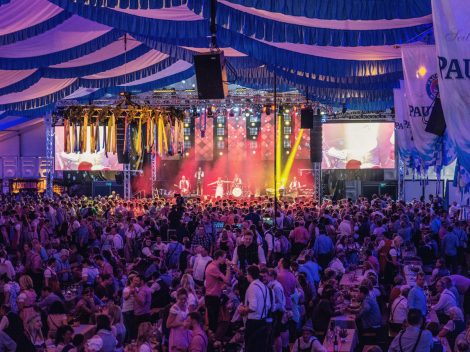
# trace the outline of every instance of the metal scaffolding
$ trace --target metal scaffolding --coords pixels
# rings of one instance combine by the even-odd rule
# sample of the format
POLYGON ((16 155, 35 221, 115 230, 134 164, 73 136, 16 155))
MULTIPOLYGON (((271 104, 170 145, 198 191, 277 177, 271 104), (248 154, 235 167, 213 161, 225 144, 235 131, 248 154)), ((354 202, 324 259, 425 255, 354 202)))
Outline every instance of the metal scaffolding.
POLYGON ((312 163, 314 182, 314 200, 319 204, 321 203, 322 197, 322 173, 321 162, 313 162, 315 163, 312 163))
POLYGON ((129 163, 127 163, 123 165, 123 175, 124 195, 124 199, 128 200, 132 198, 131 183, 131 168, 129 163))
POLYGON ((44 122, 45 120, 46 140, 46 159, 45 168, 46 186, 45 195, 48 199, 53 197, 54 165, 54 137, 55 137, 52 114, 49 111, 45 116, 44 122))

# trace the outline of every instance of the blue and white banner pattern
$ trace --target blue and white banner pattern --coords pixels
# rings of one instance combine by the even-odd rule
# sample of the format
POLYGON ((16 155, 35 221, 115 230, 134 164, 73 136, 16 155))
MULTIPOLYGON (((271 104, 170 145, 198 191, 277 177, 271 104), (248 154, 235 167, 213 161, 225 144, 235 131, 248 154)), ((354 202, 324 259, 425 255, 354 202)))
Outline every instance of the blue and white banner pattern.
POLYGON ((405 91, 403 86, 402 88, 393 90, 394 96, 395 120, 396 142, 399 155, 406 167, 411 168, 415 167, 416 150, 414 145, 410 121, 409 118, 408 110, 405 98, 405 91))
POLYGON ((407 112, 411 126, 415 146, 423 167, 426 168, 430 166, 435 165, 438 159, 439 143, 439 137, 425 131, 428 120, 432 110, 433 102, 438 93, 437 66, 435 59, 436 55, 434 46, 410 46, 402 48, 402 56, 405 84, 407 112))
POLYGON ((436 46, 440 95, 449 136, 455 144, 459 164, 469 173, 470 169, 470 26, 470 7, 467 0, 433 0, 432 3, 436 46))

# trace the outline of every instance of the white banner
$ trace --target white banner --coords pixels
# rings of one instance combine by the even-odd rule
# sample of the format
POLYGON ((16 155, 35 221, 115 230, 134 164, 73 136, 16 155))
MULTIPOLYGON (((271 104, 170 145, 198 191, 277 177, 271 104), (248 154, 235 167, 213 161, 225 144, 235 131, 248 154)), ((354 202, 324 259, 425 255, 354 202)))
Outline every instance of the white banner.
POLYGON ((455 145, 459 164, 470 173, 470 3, 466 0, 432 0, 432 8, 434 24, 434 37, 435 35, 438 69, 438 75, 440 90, 440 95, 449 136, 455 145))
POLYGON ((415 147, 423 166, 428 167, 436 164, 438 157, 438 152, 441 149, 438 136, 425 131, 426 127, 432 108, 433 102, 438 92, 437 68, 435 46, 416 45, 418 46, 408 46, 402 48, 402 60, 405 83, 405 95, 407 107, 407 113, 411 127, 415 147))
POLYGON ((416 150, 414 146, 410 122, 409 119, 408 109, 405 98, 405 90, 403 86, 403 81, 401 81, 401 89, 393 89, 394 97, 395 119, 396 140, 398 153, 401 159, 407 167, 415 168, 416 150))

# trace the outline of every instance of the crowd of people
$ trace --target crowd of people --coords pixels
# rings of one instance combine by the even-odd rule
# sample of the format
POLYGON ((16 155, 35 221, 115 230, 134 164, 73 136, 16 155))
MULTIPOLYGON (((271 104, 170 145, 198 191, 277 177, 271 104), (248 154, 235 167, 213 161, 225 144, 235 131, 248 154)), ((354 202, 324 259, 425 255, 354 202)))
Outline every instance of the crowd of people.
POLYGON ((448 348, 460 352, 470 351, 470 332, 465 323, 470 310, 470 280, 467 276, 470 256, 468 242, 469 222, 461 220, 457 203, 445 210, 439 197, 429 201, 397 202, 387 196, 315 203, 313 199, 282 200, 276 207, 270 198, 204 200, 200 199, 147 199, 123 200, 118 197, 76 198, 63 195, 48 199, 39 196, 0 195, 0 351, 40 351, 75 352, 148 351, 193 352, 220 351, 274 352, 328 351, 324 340, 331 339, 332 321, 339 316, 352 317, 358 338, 354 351, 369 344, 368 351, 439 352, 448 348), (415 283, 406 282, 405 258, 414 258, 415 283), (342 278, 358 271, 361 281, 350 287, 342 286, 342 278))

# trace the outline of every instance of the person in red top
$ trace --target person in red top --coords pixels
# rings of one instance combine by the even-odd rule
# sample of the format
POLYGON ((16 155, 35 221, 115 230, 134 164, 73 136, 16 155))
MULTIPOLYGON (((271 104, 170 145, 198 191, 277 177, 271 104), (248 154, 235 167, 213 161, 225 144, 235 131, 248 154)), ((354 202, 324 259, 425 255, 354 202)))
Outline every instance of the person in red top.
POLYGON ((222 250, 217 250, 214 254, 214 260, 208 264, 205 271, 205 303, 207 311, 209 327, 214 333, 217 328, 220 303, 220 299, 224 286, 230 282, 230 262, 226 258, 226 252, 222 250), (225 276, 219 268, 224 264, 227 266, 225 276))
POLYGON ((295 227, 290 234, 289 238, 293 239, 292 254, 294 257, 299 255, 301 252, 307 245, 310 239, 310 234, 306 228, 305 228, 304 224, 299 222, 295 222, 295 227))

